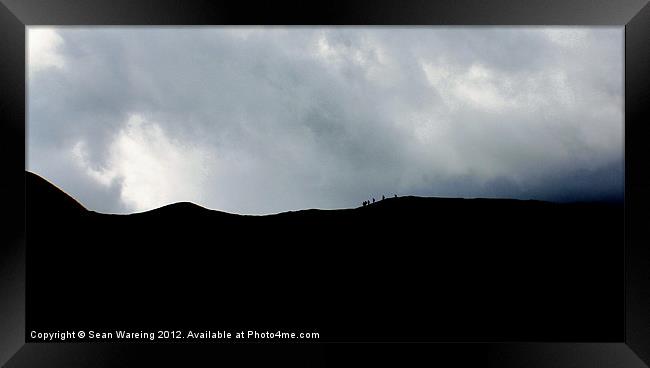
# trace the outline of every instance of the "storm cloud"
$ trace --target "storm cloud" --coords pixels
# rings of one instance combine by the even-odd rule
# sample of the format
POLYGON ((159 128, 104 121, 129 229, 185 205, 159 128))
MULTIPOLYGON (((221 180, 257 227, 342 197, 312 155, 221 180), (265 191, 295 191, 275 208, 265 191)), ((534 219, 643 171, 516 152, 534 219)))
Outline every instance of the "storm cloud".
POLYGON ((307 208, 337 208, 357 206, 362 200, 387 194, 462 197, 499 197, 561 201, 623 199, 623 28, 467 27, 329 27, 186 27, 176 28, 120 27, 52 28, 28 27, 28 76, 27 169, 47 178, 94 211, 113 213, 133 213, 180 201, 191 201, 206 207, 235 213, 260 214, 307 208))

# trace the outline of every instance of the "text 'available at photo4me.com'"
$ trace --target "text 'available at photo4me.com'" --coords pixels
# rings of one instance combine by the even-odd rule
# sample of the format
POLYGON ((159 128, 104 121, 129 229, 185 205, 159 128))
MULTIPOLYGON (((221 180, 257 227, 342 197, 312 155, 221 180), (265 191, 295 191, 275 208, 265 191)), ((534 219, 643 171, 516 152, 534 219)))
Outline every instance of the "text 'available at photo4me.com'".
POLYGON ((316 331, 270 330, 144 330, 96 330, 71 330, 41 331, 31 330, 28 335, 33 342, 136 342, 161 341, 168 342, 174 341, 181 342, 272 342, 282 341, 293 342, 316 340, 320 339, 320 333, 316 331))

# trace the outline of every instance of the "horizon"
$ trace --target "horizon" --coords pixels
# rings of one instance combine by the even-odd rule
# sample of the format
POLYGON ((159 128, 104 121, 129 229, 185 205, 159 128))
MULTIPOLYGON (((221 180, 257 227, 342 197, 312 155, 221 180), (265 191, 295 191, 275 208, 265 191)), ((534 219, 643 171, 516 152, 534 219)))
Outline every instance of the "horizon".
POLYGON ((138 213, 178 202, 190 202, 205 208, 239 214, 271 214, 303 209, 354 208, 373 195, 454 198, 489 198, 575 202, 624 202, 623 62, 623 27, 82 27, 28 27, 28 32, 28 99, 26 168, 57 186, 88 209, 103 213, 138 213))
POLYGON ((207 211, 218 212, 230 215, 251 216, 268 216, 306 211, 335 211, 352 210, 377 205, 386 200, 401 200, 405 199, 428 200, 460 200, 501 201, 532 202, 536 202, 552 204, 565 204, 569 205, 574 204, 623 204, 623 201, 613 200, 587 201, 565 202, 557 202, 534 199, 525 199, 492 197, 452 197, 420 196, 416 195, 388 196, 384 198, 379 198, 374 202, 371 201, 372 197, 368 200, 361 201, 363 202, 368 201, 368 203, 349 207, 335 208, 305 208, 272 213, 258 214, 251 214, 227 212, 216 208, 209 208, 190 201, 183 201, 164 204, 159 207, 136 212, 126 213, 106 213, 92 210, 54 183, 38 174, 26 170, 26 172, 35 176, 41 179, 83 207, 85 210, 108 215, 123 215, 140 214, 150 212, 154 212, 163 208, 173 207, 185 204, 189 204, 207 211))

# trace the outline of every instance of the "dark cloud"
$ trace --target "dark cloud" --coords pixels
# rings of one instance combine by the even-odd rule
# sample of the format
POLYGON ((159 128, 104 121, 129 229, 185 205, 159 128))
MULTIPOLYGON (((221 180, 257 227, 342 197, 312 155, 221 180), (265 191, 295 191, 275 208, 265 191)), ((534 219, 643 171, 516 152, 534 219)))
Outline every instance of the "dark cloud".
POLYGON ((28 168, 55 182, 91 209, 104 212, 133 212, 187 199, 208 207, 241 213, 266 213, 311 207, 332 208, 353 206, 370 196, 388 193, 472 197, 511 197, 568 201, 622 198, 623 138, 623 33, 621 28, 441 28, 437 27, 267 28, 29 28, 28 168))

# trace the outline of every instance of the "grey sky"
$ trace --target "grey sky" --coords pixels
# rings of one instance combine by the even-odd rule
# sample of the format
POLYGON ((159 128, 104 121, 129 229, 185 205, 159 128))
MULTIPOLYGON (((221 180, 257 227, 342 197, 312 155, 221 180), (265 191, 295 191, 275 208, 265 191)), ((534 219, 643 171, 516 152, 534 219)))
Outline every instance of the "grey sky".
POLYGON ((353 207, 371 196, 407 194, 434 196, 529 198, 562 201, 623 199, 623 28, 388 27, 310 28, 289 27, 109 28, 28 28, 28 115, 27 168, 58 185, 93 211, 116 213, 143 211, 178 201, 190 201, 214 209, 247 214, 272 213, 296 209, 353 207))

